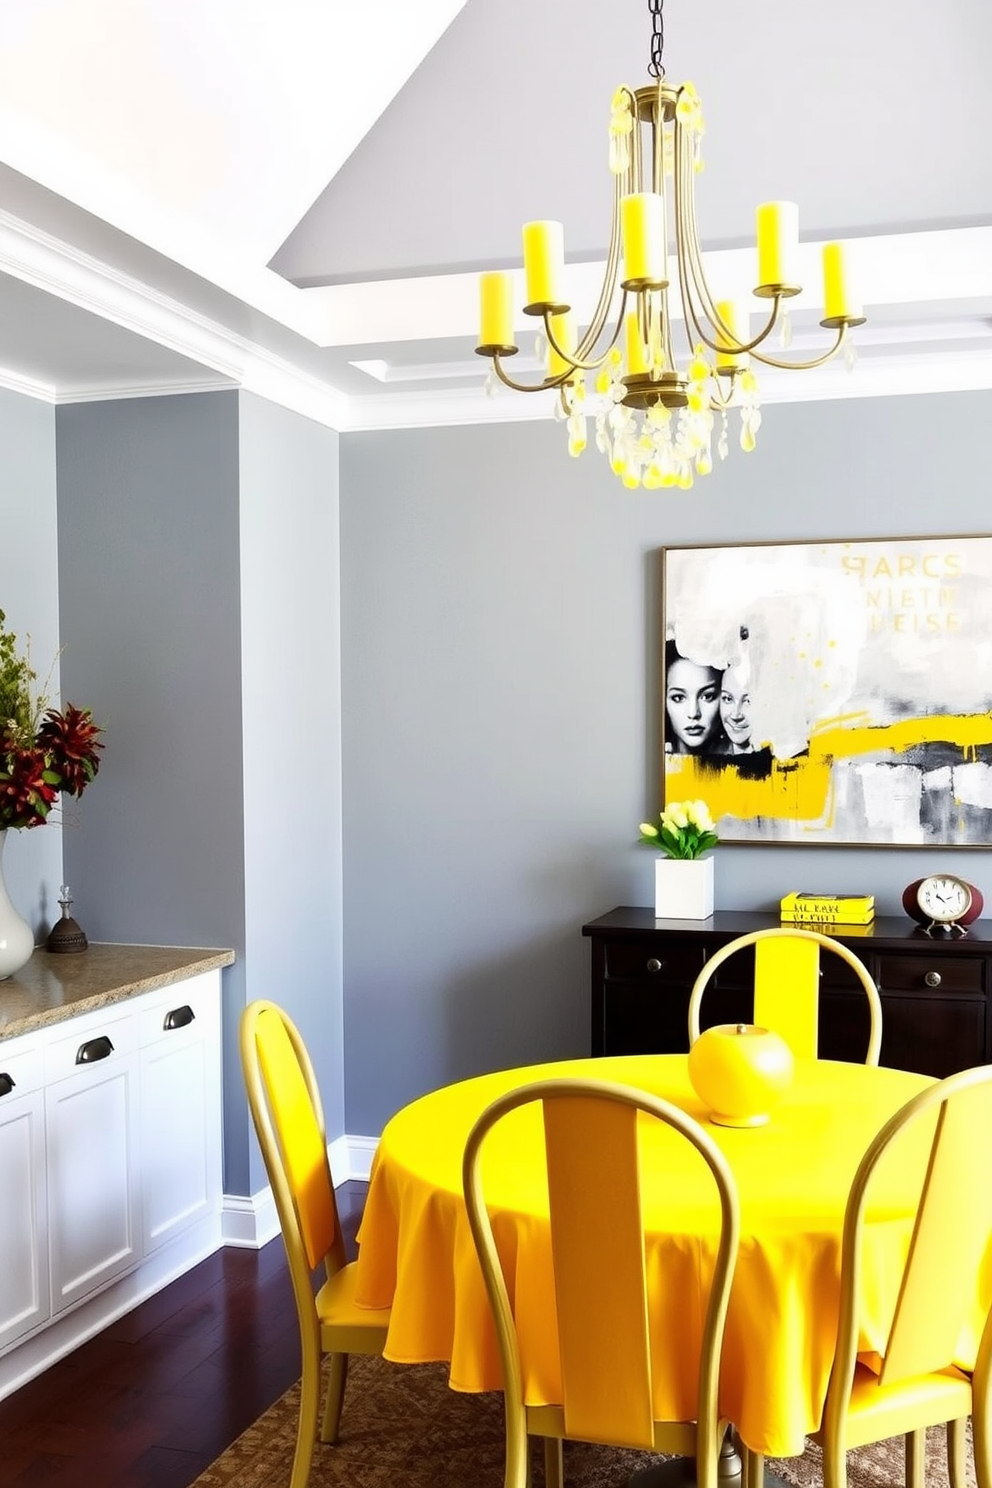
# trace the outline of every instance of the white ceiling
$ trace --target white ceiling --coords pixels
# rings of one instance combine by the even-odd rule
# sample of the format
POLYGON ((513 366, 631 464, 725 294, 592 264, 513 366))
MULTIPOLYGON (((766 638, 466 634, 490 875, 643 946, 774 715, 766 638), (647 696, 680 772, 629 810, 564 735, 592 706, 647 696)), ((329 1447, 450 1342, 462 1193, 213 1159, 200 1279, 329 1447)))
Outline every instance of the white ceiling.
MULTIPOLYGON (((341 429, 534 416, 542 399, 483 396, 486 363, 474 356, 478 269, 519 264, 519 223, 537 215, 564 221, 572 302, 593 307, 608 229, 606 122, 615 85, 645 82, 650 28, 647 0, 100 0, 0 0, 0 384, 58 401, 232 385, 246 386, 341 429)), ((839 0, 816 8, 786 0, 667 0, 665 62, 670 78, 695 80, 708 118, 698 210, 713 283, 728 294, 753 283, 753 203, 774 197, 798 200, 809 285, 819 284, 818 243, 847 236, 870 323, 858 333, 859 366, 763 380, 766 401, 992 385, 992 168, 983 142, 992 137, 992 92, 985 77, 992 48, 992 7, 984 0, 839 0)), ((795 355, 822 344, 816 288, 795 303, 795 355)))

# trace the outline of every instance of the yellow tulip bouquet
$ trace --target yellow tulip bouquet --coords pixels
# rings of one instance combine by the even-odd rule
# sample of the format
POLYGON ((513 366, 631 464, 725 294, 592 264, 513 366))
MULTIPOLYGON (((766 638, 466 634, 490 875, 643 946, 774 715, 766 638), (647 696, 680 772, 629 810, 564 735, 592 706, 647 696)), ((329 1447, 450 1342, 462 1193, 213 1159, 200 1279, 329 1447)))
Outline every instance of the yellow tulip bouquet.
POLYGON ((655 822, 641 822, 639 843, 652 847, 670 858, 688 860, 697 859, 719 842, 707 804, 700 799, 672 803, 661 812, 655 822))

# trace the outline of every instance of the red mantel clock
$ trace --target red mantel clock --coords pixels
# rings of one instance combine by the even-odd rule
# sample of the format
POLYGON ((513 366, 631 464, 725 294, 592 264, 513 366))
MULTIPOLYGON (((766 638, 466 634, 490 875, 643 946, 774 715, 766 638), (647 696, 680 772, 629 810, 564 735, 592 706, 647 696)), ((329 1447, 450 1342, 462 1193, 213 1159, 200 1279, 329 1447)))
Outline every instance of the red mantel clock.
POLYGON ((930 934, 935 929, 958 930, 961 934, 966 934, 966 927, 979 917, 984 906, 983 896, 977 888, 958 876, 950 874, 934 874, 917 880, 907 886, 902 897, 903 907, 907 914, 925 927, 930 934))

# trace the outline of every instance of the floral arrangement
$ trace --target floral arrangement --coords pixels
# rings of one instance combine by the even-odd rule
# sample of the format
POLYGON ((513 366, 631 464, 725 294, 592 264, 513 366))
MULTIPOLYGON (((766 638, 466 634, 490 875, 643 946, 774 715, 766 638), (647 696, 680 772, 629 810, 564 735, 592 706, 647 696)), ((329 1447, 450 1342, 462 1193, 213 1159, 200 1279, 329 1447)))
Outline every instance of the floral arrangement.
POLYGON ((719 842, 707 804, 701 800, 674 802, 661 813, 655 823, 645 822, 640 824, 640 843, 650 846, 671 858, 687 860, 697 859, 719 842))
POLYGON ((49 698, 33 694, 36 675, 27 659, 18 654, 16 637, 6 629, 6 616, 0 609, 0 831, 43 825, 61 793, 78 798, 99 770, 100 730, 89 710, 67 705, 63 711, 49 706, 49 698))

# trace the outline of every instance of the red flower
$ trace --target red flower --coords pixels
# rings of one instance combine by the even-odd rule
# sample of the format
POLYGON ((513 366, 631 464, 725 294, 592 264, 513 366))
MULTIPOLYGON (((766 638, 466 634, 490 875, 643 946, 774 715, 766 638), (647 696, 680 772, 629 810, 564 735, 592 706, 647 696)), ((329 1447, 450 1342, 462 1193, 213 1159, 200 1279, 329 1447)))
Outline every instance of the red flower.
POLYGON ((4 826, 29 827, 43 824, 59 793, 58 778, 48 767, 47 752, 42 748, 13 747, 0 756, 0 819, 4 826))
POLYGON ((53 709, 47 711, 38 731, 37 740, 40 747, 49 751, 50 767, 58 776, 58 789, 77 798, 99 770, 99 752, 103 747, 96 737, 103 731, 94 723, 90 709, 79 710, 69 703, 63 712, 53 709))

